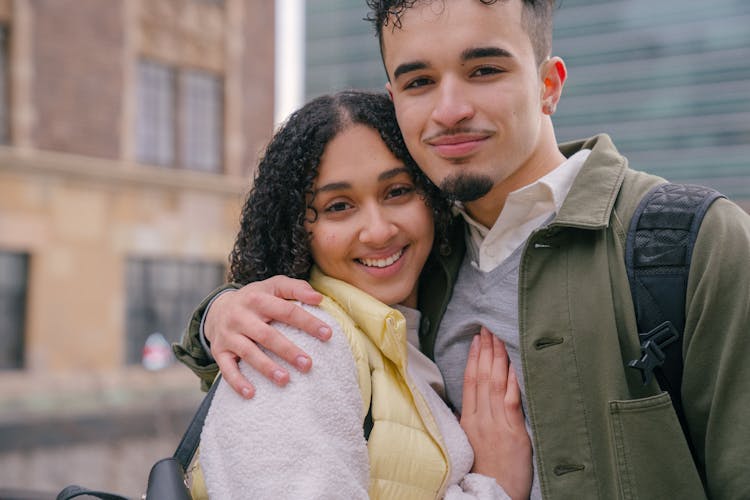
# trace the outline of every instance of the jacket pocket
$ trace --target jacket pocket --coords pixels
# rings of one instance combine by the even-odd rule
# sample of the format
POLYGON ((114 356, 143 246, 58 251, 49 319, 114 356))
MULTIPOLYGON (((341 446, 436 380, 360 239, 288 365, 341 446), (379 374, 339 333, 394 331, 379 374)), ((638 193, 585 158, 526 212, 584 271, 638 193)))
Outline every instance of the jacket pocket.
POLYGON ((669 396, 665 391, 661 394, 641 399, 609 402, 610 430, 614 446, 616 466, 621 497, 625 499, 661 499, 665 498, 694 499, 706 499, 703 487, 669 396))

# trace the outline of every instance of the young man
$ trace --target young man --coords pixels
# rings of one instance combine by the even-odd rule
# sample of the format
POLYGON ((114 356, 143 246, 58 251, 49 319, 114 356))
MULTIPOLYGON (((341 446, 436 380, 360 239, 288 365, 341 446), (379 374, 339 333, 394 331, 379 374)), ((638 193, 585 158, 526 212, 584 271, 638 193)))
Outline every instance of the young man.
MULTIPOLYGON (((632 301, 624 263, 624 238, 631 215, 645 193, 663 180, 631 170, 606 135, 557 146, 551 119, 567 74, 563 61, 550 55, 553 0, 421 0, 371 2, 390 92, 407 146, 427 176, 456 201, 460 214, 452 238, 453 254, 422 273, 419 307, 429 320, 421 334, 421 349, 438 363, 445 380, 448 400, 460 411, 462 373, 471 337, 483 324, 505 341, 511 361, 517 368, 536 462, 532 498, 750 498, 750 481, 742 464, 750 454, 750 363, 750 216, 723 198, 713 203, 702 224, 694 252, 687 293, 682 396, 695 464, 669 398, 654 381, 644 386, 639 373, 625 366, 640 355, 632 301)), ((273 319, 286 322, 326 339, 327 328, 284 299, 293 298, 313 303, 319 298, 305 284, 279 277, 218 296, 205 316, 205 332, 219 366, 236 391, 252 397, 252 385, 238 374, 236 359, 240 357, 282 386, 290 374, 264 356, 254 340, 306 372, 312 361, 266 324, 273 319)), ((207 303, 197 310, 179 356, 207 381, 217 369, 197 339, 207 303)))

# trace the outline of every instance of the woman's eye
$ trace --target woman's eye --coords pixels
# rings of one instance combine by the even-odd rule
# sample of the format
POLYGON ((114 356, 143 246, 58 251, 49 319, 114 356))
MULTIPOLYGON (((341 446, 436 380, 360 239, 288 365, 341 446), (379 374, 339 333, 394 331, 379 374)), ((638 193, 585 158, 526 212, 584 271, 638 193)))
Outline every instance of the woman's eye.
POLYGON ((345 202, 336 202, 329 205, 325 208, 325 212, 340 212, 345 210, 349 208, 349 204, 345 202))
POLYGON ((388 191, 387 198, 393 198, 406 195, 414 191, 414 187, 410 186, 401 186, 392 188, 388 191))

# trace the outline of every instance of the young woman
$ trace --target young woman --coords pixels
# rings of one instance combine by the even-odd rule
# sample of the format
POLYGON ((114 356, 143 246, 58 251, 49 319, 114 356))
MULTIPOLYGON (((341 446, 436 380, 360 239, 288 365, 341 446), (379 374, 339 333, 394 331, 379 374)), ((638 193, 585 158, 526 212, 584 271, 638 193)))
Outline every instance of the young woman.
POLYGON ((398 130, 392 105, 385 95, 350 91, 315 99, 293 114, 271 141, 260 164, 252 190, 243 209, 241 227, 231 257, 231 279, 239 285, 280 274, 307 279, 324 297, 321 306, 304 308, 331 325, 334 334, 325 344, 287 325, 274 325, 317 360, 313 370, 297 377, 283 389, 261 378, 254 399, 243 399, 221 381, 203 430, 199 459, 209 496, 216 499, 251 498, 381 498, 385 499, 484 498, 528 498, 531 479, 531 449, 521 413, 519 388, 502 344, 486 331, 476 337, 468 361, 461 424, 441 399, 442 379, 436 365, 418 351, 417 281, 430 252, 441 251, 441 231, 448 216, 447 207, 410 158, 398 130))

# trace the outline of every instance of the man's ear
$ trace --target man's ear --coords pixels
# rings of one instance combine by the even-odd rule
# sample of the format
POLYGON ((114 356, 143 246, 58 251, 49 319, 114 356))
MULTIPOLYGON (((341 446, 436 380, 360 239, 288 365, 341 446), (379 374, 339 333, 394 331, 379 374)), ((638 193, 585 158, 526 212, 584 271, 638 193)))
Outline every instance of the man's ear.
POLYGON ((387 81, 385 84, 385 88, 391 100, 392 101, 393 101, 393 97, 392 88, 390 81, 387 81))
POLYGON ((542 111, 545 114, 550 115, 554 114, 558 102, 561 96, 563 87, 567 77, 567 71, 564 61, 559 57, 553 57, 543 62, 540 68, 540 77, 542 81, 542 93, 541 97, 542 111))

